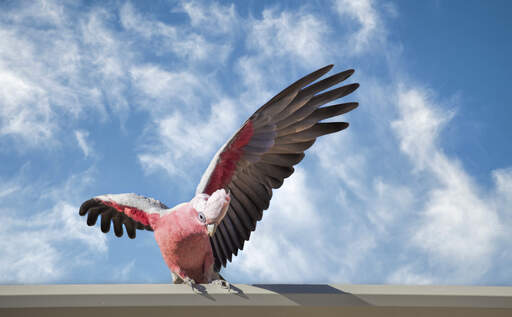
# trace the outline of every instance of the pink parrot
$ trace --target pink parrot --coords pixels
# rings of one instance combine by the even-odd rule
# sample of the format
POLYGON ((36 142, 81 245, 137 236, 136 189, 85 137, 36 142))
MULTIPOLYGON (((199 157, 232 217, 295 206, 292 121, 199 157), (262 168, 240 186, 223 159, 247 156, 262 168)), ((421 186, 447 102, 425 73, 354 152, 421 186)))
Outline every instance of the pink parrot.
POLYGON ((87 216, 87 225, 93 226, 101 214, 101 230, 106 234, 113 222, 115 236, 122 237, 124 226, 130 239, 136 237, 136 229, 153 231, 164 260, 171 272, 174 283, 186 283, 194 287, 195 283, 218 283, 230 287, 217 272, 241 250, 269 205, 272 195, 272 189, 279 188, 285 179, 294 172, 293 166, 304 158, 304 151, 313 145, 317 137, 342 130, 348 127, 347 122, 318 122, 342 114, 357 108, 358 103, 352 102, 320 107, 325 104, 349 94, 359 87, 357 82, 323 92, 327 89, 347 79, 355 71, 347 70, 313 83, 329 71, 334 65, 328 65, 300 79, 282 91, 257 110, 227 142, 216 153, 196 188, 196 195, 191 201, 169 208, 158 200, 133 194, 112 194, 97 196, 83 203, 78 214, 87 216))

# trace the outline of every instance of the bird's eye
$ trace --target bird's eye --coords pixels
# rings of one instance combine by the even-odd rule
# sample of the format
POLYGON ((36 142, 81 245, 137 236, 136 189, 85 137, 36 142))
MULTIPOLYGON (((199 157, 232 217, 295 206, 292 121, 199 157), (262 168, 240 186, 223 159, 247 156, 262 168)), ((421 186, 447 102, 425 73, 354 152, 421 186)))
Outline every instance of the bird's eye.
POLYGON ((201 212, 198 213, 198 218, 202 223, 206 223, 206 219, 205 215, 201 212))

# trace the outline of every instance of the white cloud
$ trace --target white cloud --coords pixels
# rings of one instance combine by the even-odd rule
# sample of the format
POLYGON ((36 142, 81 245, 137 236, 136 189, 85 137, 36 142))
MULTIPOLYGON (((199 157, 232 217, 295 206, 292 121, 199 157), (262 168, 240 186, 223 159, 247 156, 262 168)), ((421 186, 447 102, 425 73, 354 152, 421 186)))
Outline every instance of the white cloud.
POLYGON ((83 219, 79 219, 76 206, 71 205, 61 200, 52 208, 27 218, 21 217, 14 218, 6 215, 13 214, 11 210, 2 210, 0 218, 5 227, 0 233, 0 247, 3 253, 0 259, 0 282, 5 283, 40 283, 58 280, 70 273, 73 269, 87 263, 87 258, 94 254, 106 252, 107 248, 105 235, 84 225, 83 219))
POLYGON ((135 268, 135 260, 132 260, 121 268, 116 270, 113 272, 112 281, 115 281, 117 284, 121 281, 129 281, 134 268, 135 268))
MULTIPOLYGON (((219 62, 224 62, 231 50, 231 44, 227 41, 218 41, 211 38, 207 39, 201 34, 193 31, 191 27, 187 25, 173 26, 138 14, 132 4, 128 2, 123 5, 120 11, 121 23, 126 30, 133 31, 145 38, 147 40, 156 42, 154 46, 158 54, 163 55, 168 52, 172 52, 181 58, 187 59, 189 63, 196 63, 199 61, 207 61, 211 62, 214 59, 219 62)), ((193 16, 192 22, 197 22, 197 25, 193 23, 192 25, 198 27, 205 32, 209 34, 221 31, 226 28, 229 30, 233 30, 233 21, 229 17, 224 15, 224 8, 216 4, 212 4, 210 8, 206 8, 197 3, 189 2, 183 5, 189 15, 193 16), (198 20, 205 19, 199 16, 207 9, 210 17, 207 21, 213 21, 212 15, 220 20, 212 26, 210 23, 199 23, 198 20)), ((232 7, 229 11, 234 12, 232 7)))
POLYGON ((383 41, 384 25, 381 23, 379 15, 375 8, 372 0, 336 0, 334 6, 342 21, 347 17, 355 21, 359 24, 359 28, 355 33, 351 35, 351 40, 350 42, 356 45, 352 48, 356 54, 360 53, 370 47, 372 47, 375 42, 383 41))
MULTIPOLYGON (((500 169, 494 170, 492 174, 497 191, 497 196, 504 200, 500 205, 505 206, 512 206, 510 203, 512 203, 512 168, 507 168, 505 169, 500 169)), ((507 208, 512 215, 512 207, 511 208, 507 208)))
MULTIPOLYGON (((261 20, 256 19, 251 21, 249 33, 247 39, 247 43, 250 48, 270 59, 277 57, 298 58, 304 63, 310 67, 314 65, 324 64, 328 53, 326 49, 328 28, 324 21, 315 15, 298 11, 293 12, 282 11, 278 13, 274 10, 265 9, 263 12, 261 20)), ((268 72, 270 69, 264 69, 268 72)))
POLYGON ((207 5, 199 1, 182 1, 181 4, 182 8, 180 9, 189 16, 191 25, 196 28, 207 30, 215 34, 230 33, 236 31, 236 25, 238 21, 238 17, 236 13, 234 4, 224 6, 216 2, 210 3, 207 5))
POLYGON ((251 281, 266 282, 286 282, 310 280, 325 278, 325 273, 318 272, 312 269, 311 260, 315 258, 319 267, 326 259, 320 246, 327 241, 322 226, 324 224, 317 208, 316 193, 308 184, 306 172, 298 166, 293 175, 285 181, 282 187, 274 192, 269 210, 265 211, 262 222, 257 224, 257 230, 251 234, 251 240, 245 244, 244 249, 229 267, 228 273, 232 270, 239 271, 248 276, 251 281))
POLYGON ((23 140, 29 144, 35 145, 50 138, 55 128, 55 124, 51 120, 53 113, 48 102, 48 98, 45 91, 29 80, 13 73, 4 68, 0 65, 0 105, 0 119, 1 125, 0 132, 0 136, 5 136, 9 135, 20 136, 23 140))
POLYGON ((119 60, 129 61, 128 54, 119 55, 121 51, 119 41, 104 29, 103 24, 108 15, 95 12, 87 12, 76 17, 72 7, 50 1, 39 2, 2 11, 0 26, 0 80, 2 84, 0 90, 0 120, 1 126, 0 137, 11 137, 24 142, 15 142, 17 147, 29 146, 39 147, 59 144, 64 129, 83 116, 92 115, 104 119, 106 115, 102 100, 104 96, 113 108, 127 108, 118 105, 123 104, 122 89, 114 77, 124 77, 119 60), (102 47, 95 51, 100 43, 102 47))
POLYGON ((337 188, 344 191, 350 191, 350 195, 354 195, 363 199, 368 195, 365 182, 368 181, 366 173, 368 169, 367 164, 368 164, 366 156, 362 152, 355 143, 355 137, 349 129, 348 131, 343 131, 343 137, 322 138, 317 141, 311 151, 319 160, 320 165, 329 176, 335 176, 344 184, 338 184, 337 188), (340 153, 340 149, 343 149, 343 154, 340 153), (339 159, 342 155, 342 160, 339 159))
POLYGON ((151 104, 147 106, 150 111, 155 111, 155 101, 161 104, 167 104, 167 107, 180 105, 192 105, 200 102, 201 90, 204 83, 199 80, 199 78, 192 73, 187 71, 176 72, 166 71, 155 65, 143 65, 141 66, 133 67, 130 71, 134 86, 151 99, 151 104))
POLYGON ((434 283, 434 279, 425 276, 425 274, 418 274, 413 271, 414 270, 409 264, 408 266, 400 267, 389 276, 386 282, 393 284, 404 284, 421 285, 432 284, 434 283))
MULTIPOLYGON (((218 148, 256 108, 287 84, 316 67, 341 60, 349 64, 379 44, 387 46, 381 61, 391 69, 401 69, 399 56, 387 55, 396 45, 388 42, 383 14, 398 15, 393 5, 362 1, 339 0, 334 3, 335 13, 348 30, 346 35, 333 32, 333 22, 306 7, 291 10, 267 9, 242 21, 234 5, 200 2, 181 2, 179 9, 170 11, 188 16, 185 24, 171 24, 139 11, 128 2, 119 9, 120 26, 117 13, 96 7, 82 13, 56 2, 36 2, 0 16, 0 139, 16 138, 31 146, 59 144, 66 131, 74 131, 76 141, 86 157, 91 154, 92 141, 86 132, 73 126, 78 120, 127 118, 136 107, 149 114, 147 121, 138 124, 143 136, 133 142, 141 165, 147 171, 163 170, 195 185, 191 179, 198 166, 205 165, 218 148)), ((321 138, 308 153, 308 158, 275 194, 271 207, 243 252, 227 270, 252 281, 269 282, 339 281, 410 283, 477 282, 502 259, 510 259, 508 228, 512 225, 512 173, 510 167, 493 171, 494 188, 488 189, 477 183, 456 157, 450 157, 441 148, 442 129, 455 113, 435 101, 435 93, 412 85, 400 87, 401 73, 389 74, 391 82, 384 82, 367 70, 355 74, 362 83, 359 108, 352 115, 356 124, 339 135, 321 138)), ((61 280, 79 264, 84 266, 97 253, 106 254, 106 239, 96 228, 88 228, 76 214, 77 184, 91 183, 92 175, 76 175, 58 188, 39 188, 35 199, 46 199, 50 205, 35 209, 24 206, 24 215, 17 215, 19 209, 3 205, 0 217, 7 229, 0 232, 0 247, 6 254, 0 258, 0 281, 5 282, 41 282, 61 280)), ((21 179, 12 182, 1 180, 0 196, 4 202, 29 200, 26 195, 32 182, 21 179)), ((125 279, 137 268, 133 260, 117 271, 116 278, 125 279)))
POLYGON ((442 126, 453 116, 453 112, 444 110, 433 102, 431 97, 423 91, 416 88, 407 89, 399 88, 397 99, 397 105, 400 117, 391 124, 400 141, 401 150, 410 158, 416 170, 424 173, 431 179, 432 184, 426 192, 424 204, 420 214, 420 220, 411 241, 418 247, 425 250, 429 255, 442 261, 441 266, 452 270, 451 280, 475 280, 486 272, 490 265, 490 258, 494 251, 503 229, 496 211, 494 207, 457 160, 449 157, 441 150, 437 140, 442 126))
POLYGON ((180 175, 186 178, 191 176, 185 172, 196 165, 200 162, 206 162, 213 156, 216 151, 237 129, 237 112, 234 101, 227 99, 223 99, 211 106, 211 111, 207 121, 191 114, 185 114, 180 111, 176 111, 171 115, 155 121, 154 133, 156 133, 157 140, 156 144, 151 145, 149 151, 139 155, 139 159, 145 168, 151 171, 161 168, 171 175, 180 175))
POLYGON ((80 148, 84 154, 85 157, 88 157, 91 150, 90 146, 88 143, 87 139, 89 135, 89 132, 81 130, 75 130, 74 133, 75 133, 75 137, 80 148))
POLYGON ((92 264, 93 259, 106 253, 108 248, 106 236, 96 228, 87 226, 83 217, 78 216, 78 206, 72 203, 76 198, 81 199, 83 188, 93 181, 92 171, 88 171, 70 176, 65 182, 49 188, 45 183, 38 183, 23 176, 24 172, 20 171, 15 177, 9 180, 3 180, 3 183, 13 187, 13 191, 3 196, 3 203, 0 209, 0 221, 3 225, 0 235, 0 248, 2 252, 0 259, 0 283, 37 283, 61 281, 78 269, 79 270, 92 264), (15 199, 14 191, 24 200, 15 199))

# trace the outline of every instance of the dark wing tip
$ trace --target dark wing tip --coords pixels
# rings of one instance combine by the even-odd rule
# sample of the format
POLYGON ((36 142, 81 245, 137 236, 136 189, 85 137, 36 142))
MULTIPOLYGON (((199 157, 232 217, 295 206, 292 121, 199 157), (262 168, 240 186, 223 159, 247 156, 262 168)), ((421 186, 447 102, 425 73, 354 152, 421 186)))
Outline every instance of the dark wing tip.
POLYGON ((321 131, 321 135, 329 134, 338 132, 347 128, 348 128, 349 124, 348 122, 328 122, 324 123, 318 123, 313 127, 318 127, 321 131))
POLYGON ((334 66, 334 64, 330 64, 328 65, 323 67, 306 76, 301 79, 296 82, 298 82, 305 79, 306 78, 315 78, 312 80, 316 80, 316 79, 321 77, 330 71, 334 66))
POLYGON ((324 71, 326 73, 330 71, 334 66, 334 64, 330 64, 326 66, 325 66, 317 71, 321 72, 319 71, 324 71))
POLYGON ((86 201, 80 206, 79 213, 80 216, 85 216, 89 209, 98 205, 98 201, 97 200, 93 198, 86 201))
POLYGON ((360 84, 358 83, 353 83, 346 86, 347 87, 349 92, 348 91, 347 95, 351 93, 360 87, 360 84))

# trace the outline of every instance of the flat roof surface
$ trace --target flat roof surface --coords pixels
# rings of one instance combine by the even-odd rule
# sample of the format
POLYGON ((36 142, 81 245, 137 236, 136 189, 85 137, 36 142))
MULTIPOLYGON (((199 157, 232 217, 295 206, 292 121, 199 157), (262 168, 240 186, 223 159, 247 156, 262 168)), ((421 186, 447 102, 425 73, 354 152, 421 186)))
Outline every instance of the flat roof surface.
POLYGON ((460 314, 471 316, 490 314, 494 316, 512 316, 512 287, 470 286, 420 286, 378 285, 276 284, 261 284, 255 285, 233 284, 230 291, 214 285, 201 285, 202 293, 194 292, 188 285, 155 284, 82 284, 80 285, 8 285, 0 286, 0 316, 26 316, 30 315, 49 316, 109 316, 121 314, 125 317, 146 314, 167 316, 171 313, 206 313, 210 316, 225 316, 244 314, 244 316, 268 316, 293 314, 297 316, 307 315, 330 316, 342 313, 346 316, 360 316, 370 313, 382 316, 410 316, 411 314, 445 316, 460 314))

